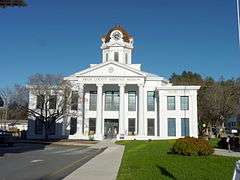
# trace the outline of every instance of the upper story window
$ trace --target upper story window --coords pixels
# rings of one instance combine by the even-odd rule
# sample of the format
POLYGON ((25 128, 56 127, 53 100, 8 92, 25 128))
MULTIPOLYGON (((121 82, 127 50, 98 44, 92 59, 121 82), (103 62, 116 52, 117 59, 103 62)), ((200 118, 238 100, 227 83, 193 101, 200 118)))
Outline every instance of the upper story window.
POLYGON ((79 95, 78 97, 78 91, 72 91, 71 102, 71 110, 77 110, 78 108, 78 99, 79 95))
POLYGON ((108 111, 118 111, 119 109, 119 100, 120 102, 119 92, 117 91, 109 91, 105 92, 105 110, 108 111))
POLYGON ((129 91, 128 94, 128 111, 136 111, 136 91, 129 91))
POLYGON ((155 92, 153 91, 148 91, 147 94, 147 110, 150 111, 155 111, 155 92))
POLYGON ((180 106, 181 110, 189 110, 189 97, 187 96, 181 96, 180 99, 180 106))
POLYGON ((37 95, 37 99, 36 108, 39 109, 43 109, 45 98, 45 96, 43 95, 37 95))
POLYGON ((129 54, 125 53, 125 63, 128 64, 128 55, 129 54))
POLYGON ((118 62, 119 60, 119 53, 118 52, 114 52, 114 61, 118 62))
POLYGON ((167 96, 167 110, 175 110, 175 96, 167 96))
POLYGON ((55 95, 50 95, 49 100, 49 109, 56 109, 57 101, 57 96, 55 95))
POLYGON ((89 110, 92 111, 96 111, 97 101, 97 92, 95 91, 90 91, 90 95, 89 110))

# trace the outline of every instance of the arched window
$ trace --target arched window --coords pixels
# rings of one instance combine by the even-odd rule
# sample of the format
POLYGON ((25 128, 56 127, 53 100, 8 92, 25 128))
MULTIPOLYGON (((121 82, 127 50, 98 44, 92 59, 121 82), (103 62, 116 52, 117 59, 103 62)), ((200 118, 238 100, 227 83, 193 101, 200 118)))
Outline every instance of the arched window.
POLYGON ((118 52, 114 52, 114 61, 118 62, 119 60, 119 53, 118 52))
POLYGON ((129 54, 125 53, 125 63, 128 64, 128 55, 129 54))
POLYGON ((0 107, 3 107, 4 106, 4 102, 2 98, 0 96, 0 107))

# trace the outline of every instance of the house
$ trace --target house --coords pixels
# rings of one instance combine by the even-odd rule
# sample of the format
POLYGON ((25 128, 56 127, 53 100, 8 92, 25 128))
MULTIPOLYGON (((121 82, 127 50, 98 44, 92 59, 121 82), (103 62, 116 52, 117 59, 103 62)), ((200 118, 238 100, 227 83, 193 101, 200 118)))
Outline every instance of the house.
POLYGON ((28 127, 28 120, 18 120, 12 119, 10 120, 0 120, 0 129, 9 131, 15 129, 13 130, 23 131, 27 131, 28 127))
MULTIPOLYGON (((239 130, 240 126, 240 115, 235 115, 237 116, 231 116, 233 117, 229 118, 225 124, 226 124, 226 129, 230 131, 231 133, 232 131, 232 130, 238 130, 239 130)), ((236 131, 233 131, 234 132, 236 131)))
MULTIPOLYGON (((132 58, 133 48, 133 37, 119 25, 109 30, 106 35, 102 37, 102 43, 101 47, 102 55, 102 61, 98 64, 91 64, 88 68, 64 78, 73 84, 72 91, 72 97, 75 97, 77 106, 72 106, 71 111, 77 112, 77 116, 70 116, 55 124, 53 128, 51 138, 57 138, 66 137, 70 139, 89 139, 90 134, 96 140, 102 140, 105 138, 113 138, 129 140, 138 139, 174 139, 186 136, 198 137, 197 100, 197 91, 201 86, 173 86, 169 81, 162 77, 142 70, 142 65, 133 63, 136 61, 132 58)), ((29 138, 39 138, 43 137, 42 130, 34 120, 29 125, 29 138)), ((37 99, 30 91, 30 108, 35 108, 37 103, 37 99)))

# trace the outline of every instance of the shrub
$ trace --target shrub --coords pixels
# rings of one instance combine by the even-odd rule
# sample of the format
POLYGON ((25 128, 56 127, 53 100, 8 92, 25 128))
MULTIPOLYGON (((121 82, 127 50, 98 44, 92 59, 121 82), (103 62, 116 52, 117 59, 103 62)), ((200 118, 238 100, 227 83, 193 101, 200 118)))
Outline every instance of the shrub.
MULTIPOLYGON (((230 146, 232 150, 239 150, 240 146, 239 139, 239 137, 230 137, 230 141, 228 142, 230 142, 230 146)), ((228 149, 228 145, 226 141, 227 138, 226 137, 222 137, 218 143, 217 142, 217 147, 223 149, 228 149)))
POLYGON ((207 140, 190 137, 187 137, 183 138, 177 139, 172 148, 171 151, 176 154, 187 155, 185 156, 197 155, 201 156, 202 155, 209 155, 213 153, 214 151, 212 147, 207 140))

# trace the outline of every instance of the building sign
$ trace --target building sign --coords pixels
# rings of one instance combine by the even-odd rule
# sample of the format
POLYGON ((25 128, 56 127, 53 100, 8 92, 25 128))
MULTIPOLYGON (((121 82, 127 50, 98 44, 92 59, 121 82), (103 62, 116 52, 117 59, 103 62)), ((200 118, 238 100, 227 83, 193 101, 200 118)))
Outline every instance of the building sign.
POLYGON ((143 83, 144 79, 145 78, 129 77, 80 77, 78 81, 81 83, 95 84, 99 83, 108 84, 116 84, 120 83, 133 84, 143 83))

